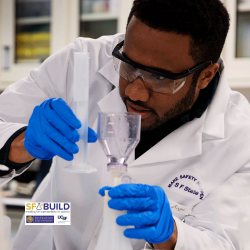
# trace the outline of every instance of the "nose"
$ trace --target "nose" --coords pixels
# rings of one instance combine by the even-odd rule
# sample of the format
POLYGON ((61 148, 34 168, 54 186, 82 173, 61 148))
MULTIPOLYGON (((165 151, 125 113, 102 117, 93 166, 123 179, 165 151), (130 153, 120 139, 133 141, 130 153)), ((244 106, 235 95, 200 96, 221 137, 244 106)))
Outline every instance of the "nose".
POLYGON ((138 71, 134 72, 133 72, 129 74, 128 72, 127 78, 128 76, 128 81, 131 83, 136 79, 139 77, 144 81, 145 81, 145 79, 143 75, 144 74, 142 74, 138 71))
POLYGON ((136 101, 140 101, 144 102, 148 101, 150 95, 148 90, 145 86, 143 82, 143 80, 139 75, 132 83, 128 84, 125 90, 125 93, 131 100, 136 101))

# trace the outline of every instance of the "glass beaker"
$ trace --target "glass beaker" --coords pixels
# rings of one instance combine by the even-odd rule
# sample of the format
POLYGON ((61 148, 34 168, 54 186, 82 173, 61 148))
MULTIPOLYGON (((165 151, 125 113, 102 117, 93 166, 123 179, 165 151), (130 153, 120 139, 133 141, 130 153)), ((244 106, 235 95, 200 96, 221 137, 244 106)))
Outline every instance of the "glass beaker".
POLYGON ((141 115, 134 113, 127 112, 123 113, 110 113, 100 112, 98 118, 98 132, 97 130, 98 139, 108 159, 107 170, 113 173, 116 173, 118 177, 122 173, 127 171, 127 166, 126 162, 132 152, 140 141, 141 119, 141 115))

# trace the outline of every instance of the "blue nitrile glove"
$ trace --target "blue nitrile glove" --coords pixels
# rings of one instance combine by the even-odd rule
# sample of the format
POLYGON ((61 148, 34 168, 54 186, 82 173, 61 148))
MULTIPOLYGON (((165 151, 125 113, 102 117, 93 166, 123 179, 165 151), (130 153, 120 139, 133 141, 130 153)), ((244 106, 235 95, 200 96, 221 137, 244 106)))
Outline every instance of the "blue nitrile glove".
MULTIPOLYGON (((81 122, 79 121, 65 101, 59 98, 53 98, 45 101, 41 104, 35 107, 26 130, 25 135, 24 145, 27 151, 34 157, 43 160, 48 160, 52 158, 57 155, 64 159, 69 161, 73 160, 73 154, 76 154, 79 150, 75 142, 79 141, 79 135, 76 129, 79 129, 81 126, 81 122)), ((88 142, 94 142, 97 140, 97 136, 95 132, 90 128, 88 130, 88 142)))
POLYGON ((127 229, 124 231, 124 235, 129 238, 144 239, 149 243, 156 244, 166 242, 170 238, 174 231, 174 221, 167 196, 162 188, 157 186, 152 186, 140 184, 122 184, 115 187, 104 187, 99 190, 99 194, 104 195, 104 190, 109 190, 108 195, 112 198, 108 203, 110 208, 118 210, 128 210, 126 215, 119 216, 116 221, 119 226, 134 226, 135 228, 131 229, 127 229))

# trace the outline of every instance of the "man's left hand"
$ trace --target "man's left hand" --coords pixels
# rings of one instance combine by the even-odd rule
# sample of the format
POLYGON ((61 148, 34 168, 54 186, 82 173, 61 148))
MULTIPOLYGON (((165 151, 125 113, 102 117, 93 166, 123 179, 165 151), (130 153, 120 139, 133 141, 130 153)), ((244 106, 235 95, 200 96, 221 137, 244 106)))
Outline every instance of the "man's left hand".
POLYGON ((158 186, 152 186, 140 184, 122 184, 113 188, 109 187, 104 187, 98 191, 104 197, 104 190, 109 190, 108 195, 112 198, 108 203, 110 208, 118 210, 128 210, 126 215, 119 216, 116 220, 117 224, 121 226, 134 226, 135 228, 131 229, 127 229, 124 231, 124 235, 129 238, 144 239, 148 242, 154 244, 162 243, 168 241, 174 231, 174 221, 167 196, 162 188, 158 186))

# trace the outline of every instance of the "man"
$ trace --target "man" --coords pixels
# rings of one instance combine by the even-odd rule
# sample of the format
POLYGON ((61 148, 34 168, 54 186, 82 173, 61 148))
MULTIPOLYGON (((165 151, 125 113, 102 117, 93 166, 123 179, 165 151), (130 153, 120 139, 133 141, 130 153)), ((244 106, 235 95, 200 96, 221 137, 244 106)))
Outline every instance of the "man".
MULTIPOLYGON (((102 199, 98 192, 103 195, 105 189, 109 189, 109 196, 113 199, 108 203, 111 208, 128 210, 127 214, 116 219, 118 224, 134 226, 123 233, 131 239, 135 250, 142 249, 147 241, 147 248, 166 249, 239 249, 238 224, 241 216, 248 214, 244 209, 249 202, 250 158, 248 153, 249 147, 250 108, 245 98, 238 93, 231 91, 227 84, 225 68, 220 56, 229 27, 229 17, 227 11, 219 0, 135 0, 130 14, 126 33, 94 40, 81 38, 53 55, 27 77, 9 87, 0 98, 1 110, 1 143, 10 143, 7 163, 25 168, 34 158, 47 159, 54 157, 52 169, 36 192, 32 200, 46 202, 71 202, 71 226, 25 226, 23 220, 12 249, 95 249, 101 225, 102 199), (111 176, 106 170, 106 158, 99 144, 95 143, 89 144, 88 163, 98 171, 91 174, 70 174, 63 170, 78 150, 75 143, 79 139, 76 131, 81 125, 68 106, 72 106, 73 52, 87 52, 91 54, 90 77, 90 102, 89 107, 90 117, 89 126, 97 130, 97 112, 135 112, 141 114, 142 120, 141 140, 135 151, 128 161, 128 172, 121 177, 121 185, 111 188, 113 181, 111 176), (21 128, 13 137, 13 132, 21 128)), ((89 141, 96 141, 94 132, 90 130, 89 141)))

